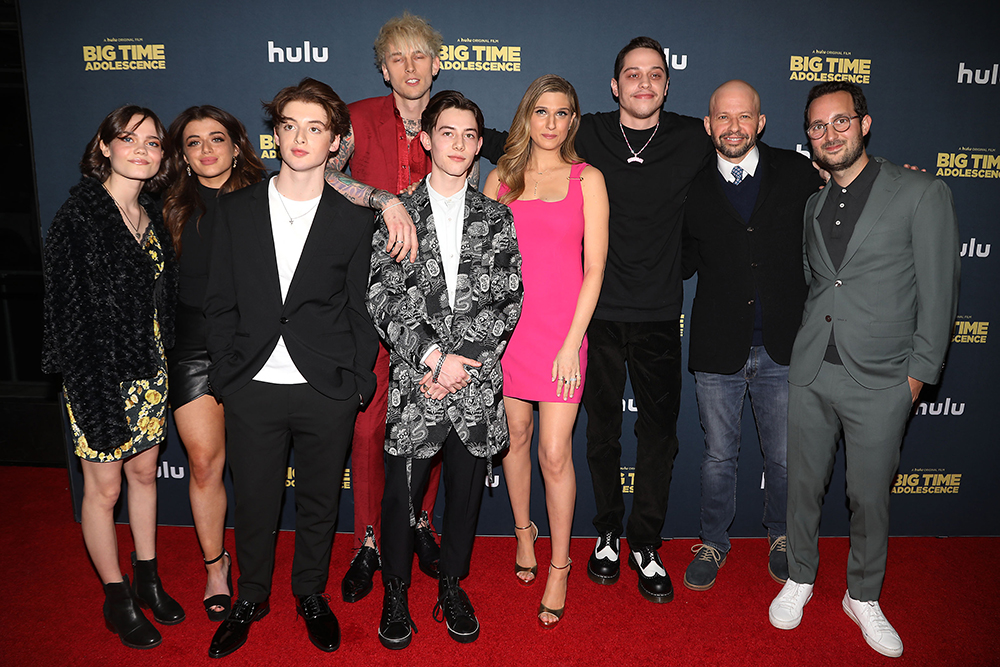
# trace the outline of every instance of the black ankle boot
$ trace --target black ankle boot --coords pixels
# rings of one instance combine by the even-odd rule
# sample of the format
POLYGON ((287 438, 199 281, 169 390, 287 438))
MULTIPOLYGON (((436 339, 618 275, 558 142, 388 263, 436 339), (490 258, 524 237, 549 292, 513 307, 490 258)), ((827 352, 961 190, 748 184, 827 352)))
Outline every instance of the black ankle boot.
POLYGON ((185 619, 185 613, 180 605, 164 591, 157 572, 157 562, 155 558, 145 561, 137 560, 136 553, 132 551, 131 558, 134 576, 134 591, 140 605, 151 609, 154 619, 158 622, 165 625, 171 625, 179 623, 185 619))
POLYGON ((126 576, 122 582, 104 584, 105 598, 103 609, 106 625, 111 632, 117 633, 125 646, 138 649, 146 649, 158 646, 162 640, 160 633, 142 613, 133 594, 126 576))

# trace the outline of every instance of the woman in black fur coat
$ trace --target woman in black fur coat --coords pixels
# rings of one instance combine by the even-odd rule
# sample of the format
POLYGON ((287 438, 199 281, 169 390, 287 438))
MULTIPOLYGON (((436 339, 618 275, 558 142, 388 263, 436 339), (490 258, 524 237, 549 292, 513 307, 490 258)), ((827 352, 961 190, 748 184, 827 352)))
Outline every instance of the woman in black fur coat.
POLYGON ((156 569, 156 476, 159 445, 164 438, 167 382, 164 349, 172 344, 176 269, 170 235, 166 232, 158 206, 147 193, 163 187, 165 130, 149 109, 129 105, 109 113, 87 147, 81 165, 83 177, 58 212, 47 234, 44 256, 45 298, 44 371, 62 373, 66 405, 84 477, 82 527, 85 545, 105 588, 104 614, 108 626, 130 648, 150 648, 162 642, 160 634, 139 609, 139 605, 150 607, 157 622, 171 625, 184 619, 183 609, 163 591, 156 569), (123 469, 128 481, 129 521, 136 551, 132 553, 133 584, 121 573, 113 514, 121 490, 123 469))

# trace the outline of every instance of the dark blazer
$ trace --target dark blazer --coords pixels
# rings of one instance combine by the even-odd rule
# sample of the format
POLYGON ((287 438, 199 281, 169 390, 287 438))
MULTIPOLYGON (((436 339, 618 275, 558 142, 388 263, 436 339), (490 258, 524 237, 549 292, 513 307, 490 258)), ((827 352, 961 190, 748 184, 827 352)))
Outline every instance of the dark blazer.
POLYGON ((758 141, 759 163, 755 177, 760 177, 760 191, 748 224, 738 214, 723 189, 715 158, 696 177, 689 191, 685 206, 683 261, 684 277, 698 276, 689 329, 689 369, 693 371, 727 374, 738 372, 745 365, 753 335, 756 293, 762 301, 764 346, 769 356, 778 364, 789 365, 793 342, 800 323, 807 287, 801 272, 802 242, 802 214, 807 200, 823 183, 808 159, 794 151, 772 148, 758 141))
POLYGON ((165 230, 159 204, 143 193, 138 200, 150 217, 150 227, 163 248, 164 266, 159 278, 154 279, 155 268, 147 251, 140 247, 126 227, 119 210, 99 181, 86 177, 70 190, 70 197, 58 211, 47 234, 43 257, 45 288, 42 370, 61 374, 75 417, 91 448, 100 452, 113 451, 131 438, 119 383, 154 376, 163 362, 154 335, 154 320, 158 321, 161 339, 166 348, 173 345, 173 323, 177 283, 177 269, 170 234, 165 230))
POLYGON ((372 241, 373 251, 368 304, 374 323, 390 348, 390 382, 385 451, 396 457, 430 458, 439 450, 453 427, 474 457, 491 457, 510 444, 502 394, 502 371, 499 361, 520 315, 523 292, 520 273, 521 260, 510 209, 470 188, 466 192, 464 222, 454 311, 450 306, 425 178, 412 195, 401 198, 416 227, 419 245, 417 262, 397 262, 384 252, 388 235, 384 224, 380 224, 372 241), (482 367, 469 369, 472 380, 465 388, 438 401, 422 396, 418 384, 429 368, 419 360, 433 343, 443 352, 456 354, 482 362, 482 367))
POLYGON ((906 382, 908 376, 929 384, 937 383, 954 324, 958 296, 960 263, 958 226, 951 192, 945 183, 928 174, 905 169, 874 156, 882 164, 839 268, 833 266, 817 220, 828 190, 811 197, 805 211, 804 261, 809 290, 801 325, 794 346, 789 374, 789 383, 805 387, 815 379, 823 362, 832 328, 843 365, 856 382, 869 389, 885 389, 906 382))
POLYGON ((224 196, 219 203, 204 310, 208 326, 208 350, 213 363, 208 374, 215 393, 225 397, 249 383, 268 360, 280 336, 298 370, 315 389, 332 399, 347 400, 353 395, 366 404, 375 391, 374 365, 379 341, 365 306, 373 220, 370 210, 354 206, 326 184, 284 303, 282 302, 268 202, 268 180, 224 196))

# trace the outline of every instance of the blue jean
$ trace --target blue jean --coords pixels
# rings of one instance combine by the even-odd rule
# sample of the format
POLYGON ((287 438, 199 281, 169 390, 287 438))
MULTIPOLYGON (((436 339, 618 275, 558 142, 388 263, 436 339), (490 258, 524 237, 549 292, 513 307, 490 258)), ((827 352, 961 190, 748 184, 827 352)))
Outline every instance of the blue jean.
POLYGON ((764 502, 763 523, 772 539, 786 534, 788 389, 788 366, 779 365, 771 359, 763 346, 752 346, 744 369, 731 375, 695 372, 697 401, 701 423, 705 433, 705 449, 701 470, 702 497, 701 502, 701 541, 725 554, 730 548, 728 532, 736 513, 737 464, 741 440, 741 423, 745 397, 748 389, 764 461, 764 502))

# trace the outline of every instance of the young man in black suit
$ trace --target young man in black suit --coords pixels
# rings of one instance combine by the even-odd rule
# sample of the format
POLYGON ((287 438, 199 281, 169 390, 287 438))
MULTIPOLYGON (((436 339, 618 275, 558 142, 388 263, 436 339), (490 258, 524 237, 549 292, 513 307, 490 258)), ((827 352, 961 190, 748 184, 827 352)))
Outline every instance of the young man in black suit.
POLYGON ((823 183, 809 160, 793 151, 773 148, 757 140, 766 123, 757 92, 747 83, 735 79, 719 86, 712 95, 704 125, 716 148, 716 157, 694 178, 685 206, 683 253, 684 278, 699 274, 690 325, 689 369, 694 373, 700 418, 706 436, 701 471, 701 540, 682 581, 687 588, 700 591, 711 588, 730 548, 728 531, 736 512, 737 467, 744 400, 749 390, 763 457, 765 485, 763 521, 770 541, 768 568, 771 577, 782 583, 787 579, 786 540, 786 454, 788 407, 788 368, 792 345, 801 320, 807 287, 802 272, 802 215, 807 200, 823 183))
POLYGON ((220 203, 205 308, 209 327, 210 381, 225 405, 228 461, 234 477, 236 545, 240 569, 239 596, 228 619, 217 629, 209 650, 210 657, 225 657, 245 644, 251 624, 268 613, 276 534, 290 443, 296 448, 296 542, 291 581, 299 615, 304 617, 310 641, 324 651, 334 651, 341 643, 338 622, 324 599, 342 475, 358 409, 370 399, 375 389, 374 363, 379 342, 365 305, 373 226, 372 213, 351 204, 324 183, 324 168, 348 126, 348 109, 329 85, 305 78, 296 86, 285 88, 266 107, 283 162, 277 177, 226 196, 220 203))

